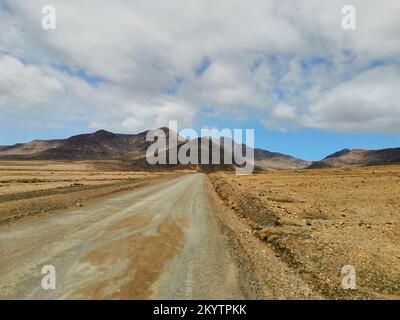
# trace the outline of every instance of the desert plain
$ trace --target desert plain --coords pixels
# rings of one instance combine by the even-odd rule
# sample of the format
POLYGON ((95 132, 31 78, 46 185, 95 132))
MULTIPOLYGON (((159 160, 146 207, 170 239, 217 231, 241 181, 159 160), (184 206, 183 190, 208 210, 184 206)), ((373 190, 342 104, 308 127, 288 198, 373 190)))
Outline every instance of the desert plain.
MULTIPOLYGON (((50 298, 120 298, 124 299, 147 298, 208 298, 301 299, 400 299, 400 165, 385 166, 281 171, 257 173, 246 176, 238 176, 231 172, 195 173, 191 171, 141 172, 128 171, 119 161, 0 161, 0 236, 2 245, 0 263, 5 281, 10 281, 0 294, 0 298, 44 298, 35 291, 24 296, 22 288, 31 283, 27 274, 16 275, 22 282, 14 287, 11 277, 13 265, 17 256, 12 255, 14 242, 24 232, 38 230, 56 218, 59 229, 70 220, 60 220, 69 215, 81 218, 102 201, 124 201, 124 211, 99 211, 99 216, 103 217, 101 228, 110 228, 114 233, 106 245, 102 237, 81 247, 83 261, 89 257, 97 257, 91 268, 99 268, 102 285, 97 284, 94 275, 87 286, 81 278, 78 285, 50 298), (131 268, 137 272, 136 276, 128 270, 117 278, 126 288, 122 291, 113 287, 110 273, 116 265, 109 265, 111 261, 130 261, 131 268), (155 266, 150 263, 150 255, 143 254, 138 258, 137 251, 128 249, 118 257, 114 256, 124 248, 129 248, 129 243, 141 243, 160 259, 155 266), (356 289, 344 289, 341 284, 344 277, 342 270, 346 265, 355 269, 356 289), (208 283, 217 283, 226 290, 208 292, 208 283), (97 292, 83 295, 89 288, 96 288, 97 292), (133 258, 141 260, 142 268, 136 266, 133 258), (99 261, 108 264, 100 268, 99 261), (142 231, 144 238, 137 239, 142 231)), ((71 273, 77 265, 59 261, 71 273)), ((91 235, 104 232, 96 229, 91 235)), ((53 248, 51 240, 45 244, 53 248)))

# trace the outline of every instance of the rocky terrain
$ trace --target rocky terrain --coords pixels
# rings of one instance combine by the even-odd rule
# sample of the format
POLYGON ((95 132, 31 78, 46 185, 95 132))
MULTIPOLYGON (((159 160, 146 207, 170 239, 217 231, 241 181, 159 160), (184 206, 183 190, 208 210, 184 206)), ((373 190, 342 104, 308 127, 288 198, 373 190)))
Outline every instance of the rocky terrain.
MULTIPOLYGON (((259 243, 255 243, 248 239, 241 245, 248 247, 247 252, 255 257, 260 256, 260 250, 267 251, 271 248, 284 264, 299 275, 313 288, 313 292, 330 299, 400 299, 400 214, 400 166, 381 166, 360 168, 289 171, 257 174, 249 176, 238 176, 226 173, 211 174, 210 178, 216 191, 230 212, 231 220, 236 216, 241 218, 250 228, 254 236, 264 243, 264 249, 259 248, 259 243), (355 266, 357 290, 342 290, 341 283, 343 276, 340 270, 347 265, 355 266)), ((257 263, 267 268, 267 259, 254 258, 257 263)), ((288 289, 286 297, 293 294, 300 298, 300 293, 295 294, 288 289)), ((237 239, 244 239, 244 232, 236 234, 237 239)))

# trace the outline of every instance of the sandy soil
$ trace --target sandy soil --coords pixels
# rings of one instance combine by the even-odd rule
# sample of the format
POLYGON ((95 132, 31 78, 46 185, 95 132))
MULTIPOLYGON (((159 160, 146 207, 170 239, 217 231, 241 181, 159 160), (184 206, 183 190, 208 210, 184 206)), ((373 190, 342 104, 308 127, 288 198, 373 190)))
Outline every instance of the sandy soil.
MULTIPOLYGON (((260 257, 260 242, 266 251, 270 249, 293 271, 297 273, 311 287, 313 292, 330 299, 400 299, 400 166, 395 166, 348 169, 292 171, 258 174, 247 176, 237 176, 227 173, 218 173, 209 175, 214 187, 226 207, 230 208, 230 217, 238 217, 251 229, 253 238, 260 238, 257 243, 248 241, 242 244, 259 267, 271 268, 269 259, 260 257), (356 271, 356 290, 344 290, 341 286, 342 279, 341 268, 346 265, 353 265, 356 271)), ((278 298, 296 297, 303 298, 305 294, 288 289, 285 294, 277 289, 276 294, 278 298)), ((244 234, 236 231, 237 238, 244 234)), ((270 285, 273 290, 275 286, 273 280, 270 285)))

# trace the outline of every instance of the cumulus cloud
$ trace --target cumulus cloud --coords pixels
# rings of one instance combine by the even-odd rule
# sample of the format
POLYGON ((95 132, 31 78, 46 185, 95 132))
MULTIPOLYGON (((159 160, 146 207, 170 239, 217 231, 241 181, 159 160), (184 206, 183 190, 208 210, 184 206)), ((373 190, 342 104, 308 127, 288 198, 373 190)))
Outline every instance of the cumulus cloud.
POLYGON ((284 132, 288 131, 290 129, 294 129, 300 125, 301 119, 298 113, 298 108, 293 106, 282 104, 278 104, 272 111, 268 119, 265 120, 264 123, 268 128, 284 132))
POLYGON ((15 58, 8 55, 0 55, 0 107, 6 105, 15 105, 13 106, 24 108, 28 106, 36 107, 40 105, 52 103, 56 98, 61 98, 65 92, 65 88, 60 80, 38 67, 30 65, 25 65, 15 58))
POLYGON ((378 132, 384 130, 388 132, 399 132, 400 124, 400 69, 389 67, 383 67, 364 72, 355 78, 340 85, 325 93, 322 93, 317 101, 311 105, 310 109, 304 120, 305 124, 312 127, 340 131, 367 132, 378 132))
POLYGON ((104 0, 70 1, 53 0, 57 15, 57 30, 47 32, 41 28, 41 7, 49 2, 44 0, 24 0, 0 1, 0 71, 0 109, 8 110, 7 117, 24 117, 33 122, 38 118, 29 116, 26 110, 34 104, 36 112, 44 109, 52 124, 65 125, 65 121, 78 121, 93 129, 104 128, 117 131, 134 131, 166 125, 169 120, 179 120, 182 126, 189 125, 200 117, 202 108, 207 107, 215 117, 233 117, 261 122, 270 129, 284 131, 305 127, 339 131, 360 131, 399 132, 399 69, 400 43, 398 39, 400 4, 397 0, 370 1, 354 0, 352 4, 357 8, 357 30, 345 31, 341 27, 343 1, 254 0, 251 4, 242 0, 222 0, 217 2, 205 0, 184 1, 174 0, 152 2, 144 1, 104 0))

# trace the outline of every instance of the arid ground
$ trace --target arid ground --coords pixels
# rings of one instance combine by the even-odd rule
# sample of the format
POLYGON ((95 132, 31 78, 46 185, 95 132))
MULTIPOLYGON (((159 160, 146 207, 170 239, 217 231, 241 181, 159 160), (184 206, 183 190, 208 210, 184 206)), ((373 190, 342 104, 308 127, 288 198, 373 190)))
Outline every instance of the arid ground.
MULTIPOLYGON (((250 176, 239 176, 223 173, 211 174, 211 179, 219 195, 227 207, 250 226, 253 233, 266 243, 263 250, 272 250, 290 269, 295 271, 317 292, 328 298, 361 299, 368 298, 387 299, 400 299, 400 166, 383 166, 345 169, 306 170, 255 174, 250 176), (344 265, 354 266, 356 271, 356 290, 342 290, 341 283, 343 276, 340 271, 344 265)), ((244 237, 242 247, 248 247, 247 253, 253 256, 255 263, 268 268, 268 264, 257 248, 255 254, 247 244, 248 240, 244 237)), ((294 295, 291 291, 282 292, 277 285, 277 297, 294 295)), ((272 284, 277 281, 279 276, 268 275, 272 284)))
POLYGON ((187 172, 130 172, 118 161, 1 161, 0 166, 0 299, 150 299, 154 298, 183 299, 400 299, 400 166, 390 166, 338 169, 283 171, 240 176, 225 171, 210 174, 187 172), (45 265, 54 265, 57 271, 57 290, 43 290, 41 268, 45 265), (356 273, 356 290, 343 290, 341 269, 346 265, 354 266, 356 273))
POLYGON ((104 197, 118 192, 127 191, 167 178, 176 173, 153 173, 121 171, 126 169, 117 161, 0 161, 0 225, 31 216, 35 216, 58 210, 74 207, 80 207, 91 200, 98 200, 104 197))

